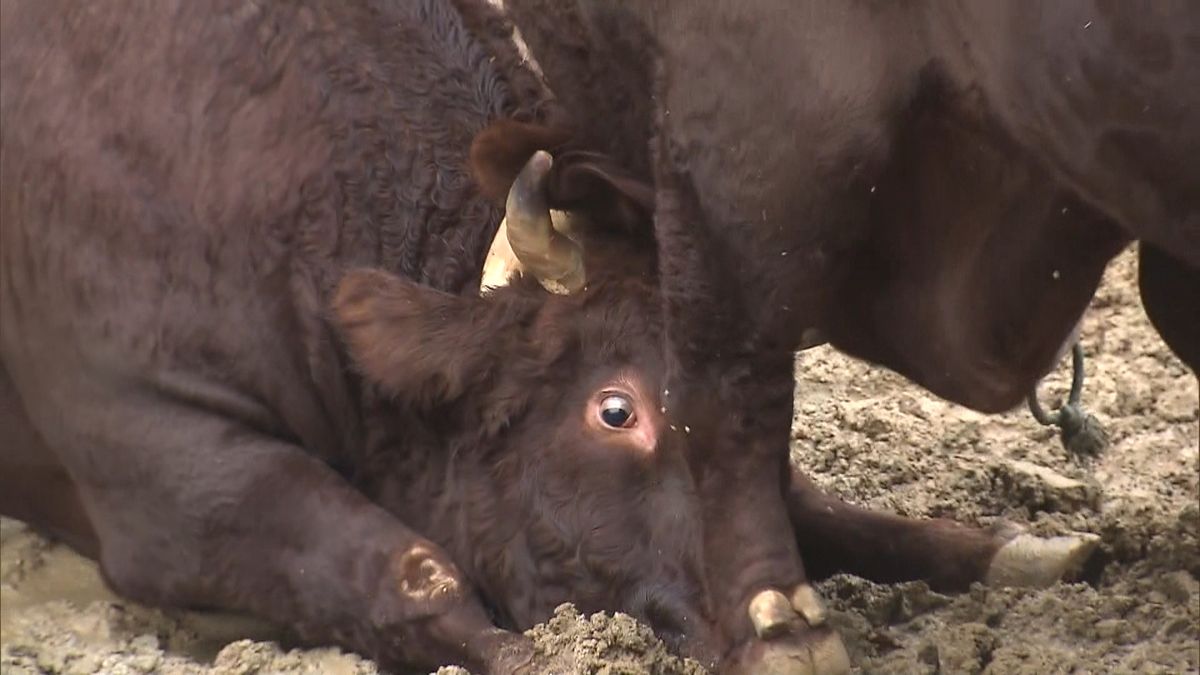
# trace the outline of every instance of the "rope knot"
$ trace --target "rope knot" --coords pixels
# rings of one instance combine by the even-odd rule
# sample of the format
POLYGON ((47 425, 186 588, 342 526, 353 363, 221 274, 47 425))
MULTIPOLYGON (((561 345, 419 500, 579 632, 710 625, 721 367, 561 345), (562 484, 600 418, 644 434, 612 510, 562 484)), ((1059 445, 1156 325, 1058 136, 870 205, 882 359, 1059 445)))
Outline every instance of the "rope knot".
POLYGON ((1058 411, 1058 425, 1060 429, 1060 440, 1066 450, 1073 455, 1095 457, 1101 454, 1109 444, 1107 433, 1095 416, 1086 413, 1080 406, 1068 403, 1058 411))
POLYGON ((1099 456, 1109 445, 1108 435, 1097 418, 1083 410, 1080 401, 1084 377, 1084 357, 1081 345, 1077 341, 1072 350, 1072 362, 1073 366, 1071 390, 1067 401, 1054 414, 1047 414, 1038 401, 1036 387, 1027 400, 1030 410, 1038 422, 1046 426, 1054 425, 1060 428, 1060 440, 1065 449, 1074 456, 1099 456))

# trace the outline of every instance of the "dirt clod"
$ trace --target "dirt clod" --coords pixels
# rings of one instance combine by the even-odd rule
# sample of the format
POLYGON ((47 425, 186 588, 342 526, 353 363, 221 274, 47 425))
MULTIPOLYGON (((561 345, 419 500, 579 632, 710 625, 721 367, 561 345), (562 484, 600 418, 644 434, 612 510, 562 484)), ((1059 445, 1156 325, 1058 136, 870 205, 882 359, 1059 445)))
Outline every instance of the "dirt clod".
MULTIPOLYGON (((1111 446, 1098 457, 1073 457, 1064 451, 1055 430, 1039 426, 1023 407, 1002 415, 984 416, 938 400, 895 375, 818 348, 797 358, 797 407, 792 458, 822 486, 854 502, 914 516, 940 516, 985 526, 1012 520, 1041 537, 1090 532, 1101 536, 1099 549, 1085 566, 1081 583, 1060 583, 1044 590, 975 587, 927 611, 903 611, 928 590, 914 584, 879 585, 849 577, 835 577, 819 586, 831 606, 833 623, 843 634, 858 673, 1198 673, 1200 669, 1200 404, 1196 377, 1175 358, 1147 322, 1137 297, 1136 258, 1127 252, 1113 263, 1084 322, 1082 337, 1088 371, 1081 402, 1107 429, 1111 446), (873 416, 887 420, 887 434, 841 423, 867 401, 873 416)), ((1044 401, 1062 400, 1069 386, 1069 357, 1039 389, 1044 401)))
POLYGON ((1098 506, 1099 500, 1099 488, 1093 481, 1073 479, 1048 468, 1025 460, 1011 459, 1000 463, 993 469, 993 485, 1011 501, 1023 505, 1032 512, 1044 511, 1053 512, 1073 512, 1098 506))
POLYGON ((563 605, 557 608, 553 619, 526 632, 535 642, 537 653, 546 658, 555 658, 576 673, 591 675, 702 675, 705 671, 698 663, 672 655, 648 628, 624 613, 597 613, 585 618, 572 605, 563 605))

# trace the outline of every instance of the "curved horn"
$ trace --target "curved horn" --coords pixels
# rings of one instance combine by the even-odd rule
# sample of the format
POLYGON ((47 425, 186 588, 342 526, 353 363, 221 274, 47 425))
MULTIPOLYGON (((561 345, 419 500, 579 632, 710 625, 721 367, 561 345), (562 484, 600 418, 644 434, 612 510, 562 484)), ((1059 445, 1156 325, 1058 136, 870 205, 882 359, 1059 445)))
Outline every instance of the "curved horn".
POLYGON ((582 252, 576 243, 556 230, 545 197, 545 180, 552 164, 552 157, 544 151, 538 151, 530 159, 517 177, 509 192, 506 204, 507 238, 517 259, 549 292, 568 294, 582 289, 586 280, 582 252))

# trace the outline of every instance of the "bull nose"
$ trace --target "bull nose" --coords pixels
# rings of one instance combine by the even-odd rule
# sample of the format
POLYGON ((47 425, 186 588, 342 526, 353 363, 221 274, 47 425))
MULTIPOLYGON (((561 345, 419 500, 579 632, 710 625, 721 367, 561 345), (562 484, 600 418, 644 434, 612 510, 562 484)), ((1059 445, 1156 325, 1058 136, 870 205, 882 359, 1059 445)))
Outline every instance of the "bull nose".
POLYGON ((701 665, 710 672, 717 672, 720 662, 720 651, 714 643, 712 637, 713 633, 709 633, 709 637, 686 636, 677 647, 672 647, 673 651, 682 657, 692 659, 701 665))
POLYGON ((630 607, 630 614, 638 618, 651 627, 657 637, 672 651, 682 656, 695 660, 710 670, 715 669, 720 660, 720 651, 715 639, 717 632, 698 604, 687 602, 674 593, 658 592, 647 592, 643 589, 641 601, 630 607))

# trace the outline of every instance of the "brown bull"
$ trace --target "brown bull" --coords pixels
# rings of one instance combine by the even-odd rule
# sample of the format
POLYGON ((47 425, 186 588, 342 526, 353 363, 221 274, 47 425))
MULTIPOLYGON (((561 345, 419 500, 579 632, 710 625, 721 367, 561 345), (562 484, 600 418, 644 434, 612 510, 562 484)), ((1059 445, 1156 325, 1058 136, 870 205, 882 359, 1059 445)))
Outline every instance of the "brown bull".
MULTIPOLYGON (((1142 298, 1151 319, 1173 350, 1195 370, 1200 360, 1200 10, 1188 1, 1144 4, 1082 0, 1030 3, 903 2, 796 2, 792 0, 504 0, 548 81, 590 144, 606 149, 656 188, 655 218, 670 355, 671 419, 715 441, 699 479, 707 526, 772 531, 787 517, 778 495, 790 417, 790 352, 820 336, 842 350, 892 368, 939 395, 982 411, 1001 411, 1019 403, 1049 367, 1092 296, 1106 263, 1132 240, 1140 241, 1142 298), (739 492, 723 489, 731 472, 743 476, 739 492)), ((731 580, 717 610, 726 631, 751 638, 745 608, 762 588, 786 589, 806 577, 794 544, 759 538, 710 561, 710 574, 731 580)), ((817 638, 799 633, 780 640, 809 643, 817 638)))
MULTIPOLYGON (((801 538, 805 553, 824 573, 846 568, 879 579, 926 578, 939 588, 960 588, 975 580, 1046 584, 1088 549, 1086 540, 1044 541, 859 511, 819 493, 799 474, 787 476, 788 517, 729 529, 696 496, 706 480, 756 500, 755 483, 710 457, 714 439, 666 420, 665 367, 647 217, 652 191, 615 170, 605 157, 561 147, 562 134, 505 122, 475 143, 480 191, 468 177, 468 148, 479 129, 500 118, 536 119, 545 101, 497 22, 480 6, 444 2, 243 4, 3 2, 0 6, 0 512, 30 521, 95 558, 115 591, 149 604, 233 608, 272 618, 311 640, 339 642, 390 665, 460 663, 496 674, 533 669, 528 641, 512 631, 546 618, 558 602, 633 613, 694 655, 716 662, 740 636, 715 624, 714 608, 737 577, 712 562, 716 550, 801 538), (548 293, 531 278, 477 297, 479 274, 502 213, 485 194, 509 199, 508 237, 523 265, 564 295, 548 293), (556 233, 549 204, 580 217, 570 239, 556 233)), ((789 595, 760 595, 753 616, 766 638, 787 627, 792 605, 819 627, 820 603, 804 584, 789 595)), ((756 672, 779 654, 756 644, 723 663, 756 672)))

